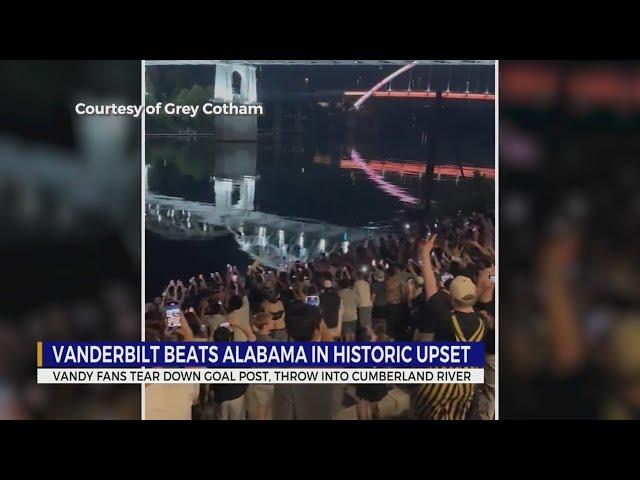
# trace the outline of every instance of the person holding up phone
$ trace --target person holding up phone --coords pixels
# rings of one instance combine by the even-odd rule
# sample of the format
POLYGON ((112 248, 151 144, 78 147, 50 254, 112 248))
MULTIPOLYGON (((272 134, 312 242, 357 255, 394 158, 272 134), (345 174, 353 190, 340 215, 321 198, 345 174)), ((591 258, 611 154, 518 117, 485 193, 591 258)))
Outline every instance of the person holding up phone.
MULTIPOLYGON (((246 407, 245 396, 248 386, 247 384, 215 384, 212 386, 214 410, 214 418, 217 420, 246 420, 246 407)), ((244 325, 232 318, 227 322, 220 325, 213 334, 213 340, 216 342, 229 342, 234 341, 234 332, 240 330, 248 341, 255 341, 256 337, 251 328, 244 325)))
MULTIPOLYGON (((200 384, 145 384, 145 420, 192 420, 193 407, 199 402, 200 384)), ((172 320, 174 327, 168 327, 162 332, 163 325, 149 326, 146 330, 146 341, 193 341, 194 335, 184 314, 178 308, 177 319, 172 320)))
POLYGON ((176 301, 171 301, 165 304, 165 313, 166 325, 168 329, 174 330, 180 327, 181 323, 182 313, 180 308, 180 304, 176 301))
MULTIPOLYGON (((256 401, 255 418, 258 420, 267 420, 269 412, 273 406, 274 389, 274 385, 266 384, 255 384, 250 387, 249 393, 253 392, 256 401)), ((253 316, 253 326, 256 331, 256 341, 269 342, 276 341, 272 333, 275 322, 270 314, 266 312, 260 312, 253 316)))
MULTIPOLYGON (((358 420, 378 420, 380 412, 378 404, 387 394, 389 387, 384 384, 358 384, 356 387, 356 395, 358 402, 356 405, 356 412, 358 420)), ((378 323, 374 329, 370 326, 365 329, 365 335, 368 341, 373 342, 385 342, 389 340, 385 330, 384 324, 378 323)))
POLYGON ((200 318, 195 311, 194 307, 189 307, 184 315, 187 323, 193 334, 193 341, 207 341, 209 336, 208 328, 206 323, 202 322, 200 318))
MULTIPOLYGON (((331 384, 277 384, 274 388, 273 415, 274 420, 330 420, 342 407, 341 403, 344 393, 344 386, 331 384)), ((289 333, 292 341, 308 342, 327 341, 332 341, 333 333, 329 331, 325 323, 320 309, 301 302, 294 302, 288 313, 289 333)))
POLYGON ((226 279, 227 293, 225 308, 227 312, 226 320, 230 322, 242 325, 243 329, 235 329, 235 341, 246 341, 247 337, 244 333, 244 329, 250 329, 250 307, 248 297, 244 287, 244 278, 239 277, 237 268, 229 266, 226 279))

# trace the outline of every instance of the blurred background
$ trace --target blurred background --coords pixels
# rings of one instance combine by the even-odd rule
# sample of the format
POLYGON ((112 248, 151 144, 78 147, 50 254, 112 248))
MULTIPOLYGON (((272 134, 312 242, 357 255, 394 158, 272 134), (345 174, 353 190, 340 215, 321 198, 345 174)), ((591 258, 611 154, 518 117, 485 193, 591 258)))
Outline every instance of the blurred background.
POLYGON ((74 113, 75 102, 140 104, 141 61, 0 61, 0 197, 4 206, 0 211, 0 251, 4 289, 8 296, 0 313, 0 419, 140 419, 140 387, 135 385, 36 385, 35 380, 35 346, 37 340, 138 340, 140 336, 140 305, 141 175, 140 120, 123 117, 81 117, 74 113))
POLYGON ((499 419, 541 418, 640 419, 640 287, 637 249, 640 209, 639 174, 640 64, 632 62, 499 62, 500 148, 500 346, 499 419))
MULTIPOLYGON (((500 62, 500 79, 500 418, 640 418, 640 332, 638 258, 635 254, 640 204, 637 134, 640 130, 640 64, 631 62, 500 62)), ((139 61, 0 61, 0 196, 5 207, 0 210, 0 240, 4 287, 9 296, 0 313, 0 418, 140 418, 140 390, 139 386, 80 385, 35 385, 35 341, 40 340, 136 340, 140 338, 140 121, 123 117, 76 117, 72 106, 78 101, 139 103, 141 71, 139 61)))

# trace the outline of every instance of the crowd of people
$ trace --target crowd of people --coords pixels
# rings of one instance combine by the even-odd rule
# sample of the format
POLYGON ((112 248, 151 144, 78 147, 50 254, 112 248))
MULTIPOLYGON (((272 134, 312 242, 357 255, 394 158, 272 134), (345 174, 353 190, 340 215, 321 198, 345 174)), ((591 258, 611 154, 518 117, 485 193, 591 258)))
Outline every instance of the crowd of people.
POLYGON ((494 328, 495 234, 492 218, 485 214, 459 215, 428 224, 406 224, 402 232, 371 237, 360 244, 324 254, 309 263, 299 262, 274 268, 263 267, 258 259, 245 270, 228 264, 225 271, 197 275, 189 279, 170 281, 163 293, 146 306, 146 341, 447 341, 484 341, 486 350, 485 383, 481 385, 465 384, 385 385, 252 385, 232 384, 200 385, 150 384, 145 387, 146 419, 323 419, 346 418, 343 411, 348 410, 358 419, 406 418, 429 419, 490 419, 494 418, 495 338, 494 328), (391 408, 386 400, 399 394, 409 396, 408 409, 391 408), (168 326, 166 309, 179 308, 180 326, 168 326))
MULTIPOLYGON (((44 339, 57 342, 106 341, 133 342, 140 339, 139 316, 139 296, 134 285, 124 280, 110 279, 104 282, 95 281, 86 292, 79 292, 76 282, 64 287, 69 297, 43 300, 39 297, 32 307, 26 308, 23 313, 4 312, 0 317, 0 419, 24 420, 111 419, 135 420, 141 418, 140 385, 117 385, 67 384, 60 388, 38 383, 33 368, 33 346, 35 342, 44 339)), ((50 285, 53 281, 48 275, 43 285, 50 285)))

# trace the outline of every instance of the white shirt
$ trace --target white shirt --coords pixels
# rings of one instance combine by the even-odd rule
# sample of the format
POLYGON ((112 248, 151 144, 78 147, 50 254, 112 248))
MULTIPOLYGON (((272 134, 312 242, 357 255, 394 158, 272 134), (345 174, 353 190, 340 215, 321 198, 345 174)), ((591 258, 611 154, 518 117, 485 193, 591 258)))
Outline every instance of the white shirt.
POLYGON ((371 287, 369 283, 364 280, 360 279, 355 281, 354 285, 354 289, 357 296, 359 300, 358 307, 372 307, 371 294, 371 287))
MULTIPOLYGON (((232 319, 236 321, 240 324, 250 329, 251 328, 250 317, 250 313, 249 302, 247 296, 243 296, 242 301, 242 307, 239 309, 232 312, 227 315, 227 320, 232 319)), ((238 328, 233 328, 234 336, 234 341, 246 341, 248 340, 245 334, 238 328)))
POLYGON ((149 384, 145 386, 145 419, 152 420, 192 420, 192 415, 191 408, 199 395, 199 384, 149 384))

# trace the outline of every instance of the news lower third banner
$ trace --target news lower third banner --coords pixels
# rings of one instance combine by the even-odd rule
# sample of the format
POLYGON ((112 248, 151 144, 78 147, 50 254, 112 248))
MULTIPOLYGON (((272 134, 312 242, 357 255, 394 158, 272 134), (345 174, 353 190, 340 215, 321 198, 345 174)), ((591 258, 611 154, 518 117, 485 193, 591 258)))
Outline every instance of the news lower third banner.
POLYGON ((389 384, 432 383, 484 383, 485 348, 483 342, 459 342, 453 343, 429 342, 192 342, 37 342, 37 383, 234 383, 257 384, 298 383, 385 383, 389 384))

